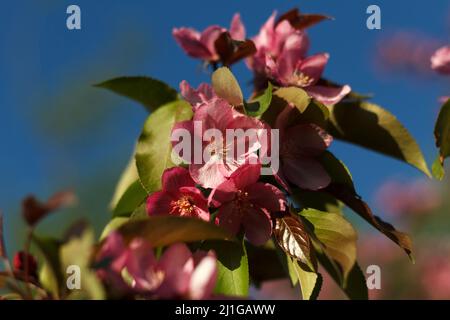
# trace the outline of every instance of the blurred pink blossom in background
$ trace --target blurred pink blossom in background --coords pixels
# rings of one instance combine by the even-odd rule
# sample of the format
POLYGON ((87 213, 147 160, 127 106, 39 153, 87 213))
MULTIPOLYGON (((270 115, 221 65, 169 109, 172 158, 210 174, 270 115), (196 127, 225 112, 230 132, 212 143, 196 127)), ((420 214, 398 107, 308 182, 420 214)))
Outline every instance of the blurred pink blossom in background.
POLYGON ((431 257, 424 262, 422 267, 421 276, 421 283, 429 299, 450 299, 450 255, 443 255, 441 256, 435 256, 431 257))
POLYGON ((398 31, 388 36, 384 37, 378 42, 376 51, 375 64, 376 68, 387 72, 394 73, 402 72, 411 73, 421 76, 426 76, 433 73, 430 67, 430 57, 433 53, 442 43, 437 40, 416 32, 410 31, 398 31))
POLYGON ((445 74, 450 75, 450 45, 439 48, 431 57, 431 65, 432 69, 442 74, 445 74))
POLYGON ((428 213, 437 208, 441 205, 442 199, 438 188, 430 182, 425 180, 418 180, 408 183, 404 183, 393 180, 387 182, 381 186, 376 195, 376 200, 381 209, 390 214, 395 215, 403 215, 428 213))

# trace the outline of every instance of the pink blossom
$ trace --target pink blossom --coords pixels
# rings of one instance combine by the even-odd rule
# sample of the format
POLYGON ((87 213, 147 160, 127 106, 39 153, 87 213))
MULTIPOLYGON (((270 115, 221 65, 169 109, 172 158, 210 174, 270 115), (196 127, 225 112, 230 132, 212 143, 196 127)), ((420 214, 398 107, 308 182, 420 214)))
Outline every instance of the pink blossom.
POLYGON ((285 199, 283 193, 273 185, 267 183, 257 182, 260 176, 261 168, 261 164, 246 164, 237 169, 229 178, 214 189, 210 195, 209 200, 209 204, 219 209, 217 216, 217 223, 225 228, 233 234, 237 234, 243 226, 247 239, 252 243, 256 245, 262 245, 270 238, 272 231, 271 212, 277 212, 285 210, 285 199))
POLYGON ((431 67, 436 71, 443 74, 450 74, 450 44, 449 46, 445 46, 439 49, 435 52, 431 58, 431 67))
POLYGON ((316 125, 312 124, 300 124, 291 126, 289 122, 292 117, 293 113, 298 111, 295 107, 289 105, 280 113, 274 126, 280 129, 280 158, 281 162, 280 171, 275 177, 283 182, 287 186, 286 180, 303 189, 314 190, 318 190, 327 187, 332 180, 325 169, 317 159, 331 144, 333 138, 322 129, 316 125))
MULTIPOLYGON (((222 33, 227 31, 226 29, 217 25, 213 25, 200 32, 194 29, 182 27, 183 28, 174 28, 172 33, 178 43, 189 56, 207 61, 214 62, 220 60, 215 48, 215 42, 222 33)), ((229 31, 232 38, 236 40, 245 40, 245 29, 240 18, 240 16, 237 12, 233 17, 229 31)))
POLYGON ((439 98, 439 102, 443 104, 447 102, 450 98, 450 96, 444 96, 439 98))
MULTIPOLYGON (((251 158, 256 158, 255 153, 261 146, 259 139, 260 130, 264 129, 264 125, 258 120, 244 115, 240 113, 233 108, 223 99, 215 99, 199 107, 194 114, 192 121, 186 121, 177 123, 174 127, 172 132, 181 129, 187 130, 193 138, 192 145, 192 149, 189 155, 181 155, 183 159, 190 163, 189 170, 191 176, 195 182, 206 188, 214 188, 225 180, 241 165, 246 162, 251 158), (244 130, 253 129, 255 134, 250 136, 227 137, 227 132, 235 132, 236 129, 244 130), (207 137, 207 132, 213 132, 221 137, 213 136, 207 137), (199 155, 202 158, 196 161, 195 154, 199 155), (201 150, 196 150, 196 145, 200 146, 201 150), (201 128, 197 131, 196 128, 199 124, 201 128), (245 146, 241 148, 238 146, 245 146)), ((173 141, 174 145, 177 141, 173 141)))
POLYGON ((201 83, 196 90, 190 86, 187 81, 183 80, 180 84, 180 89, 182 97, 192 105, 193 111, 196 111, 201 105, 206 104, 211 101, 218 98, 215 93, 213 89, 210 85, 206 83, 201 83))
POLYGON ((307 57, 303 59, 299 59, 296 50, 284 50, 277 60, 270 56, 266 56, 266 67, 269 78, 274 79, 283 86, 295 86, 303 88, 310 96, 323 103, 329 105, 336 104, 346 96, 351 90, 350 86, 346 85, 342 87, 335 87, 325 86, 318 84, 329 58, 328 53, 322 53, 307 57))
POLYGON ((441 256, 429 257, 422 268, 421 273, 421 282, 426 294, 428 299, 450 299, 450 259, 446 255, 441 256))
POLYGON ((259 34, 252 39, 257 49, 257 53, 252 57, 248 58, 246 62, 249 68, 255 72, 264 74, 266 66, 266 56, 269 56, 276 60, 285 50, 294 51, 298 59, 304 58, 309 48, 309 40, 305 32, 292 27, 289 22, 285 20, 277 24, 275 23, 276 13, 275 11, 261 28, 259 34))
POLYGON ((401 30, 389 35, 384 36, 377 44, 375 60, 375 65, 376 71, 383 71, 393 73, 407 73, 408 75, 427 76, 431 73, 430 64, 430 57, 438 44, 438 41, 425 35, 415 31, 407 31, 401 30))
POLYGON ((122 273, 125 269, 132 281, 128 284, 135 293, 155 298, 168 299, 206 299, 211 297, 217 276, 217 266, 215 254, 211 252, 197 252, 193 255, 185 244, 181 243, 171 245, 164 252, 159 260, 154 255, 152 246, 142 239, 134 239, 127 247, 124 243, 122 238, 116 231, 109 235, 100 251, 98 259, 106 259, 111 261, 107 270, 122 279, 122 273))
POLYGON ((180 167, 173 167, 165 170, 162 176, 162 190, 154 193, 149 196, 147 200, 147 211, 148 215, 171 215, 191 217, 196 217, 209 222, 209 214, 207 202, 200 190, 195 187, 195 183, 192 179, 188 170, 180 167))
POLYGON ((396 215, 424 214, 429 213, 440 206, 442 200, 438 190, 434 185, 427 181, 422 180, 418 180, 411 183, 401 183, 397 181, 389 181, 380 187, 376 196, 377 201, 383 210, 391 214, 396 215))

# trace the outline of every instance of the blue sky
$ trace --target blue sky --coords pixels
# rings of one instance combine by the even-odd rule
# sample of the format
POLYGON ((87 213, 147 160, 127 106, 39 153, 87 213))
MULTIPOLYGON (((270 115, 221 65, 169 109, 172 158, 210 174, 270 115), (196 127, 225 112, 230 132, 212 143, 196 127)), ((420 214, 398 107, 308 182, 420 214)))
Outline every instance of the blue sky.
MULTIPOLYGON (((438 106, 437 97, 446 93, 445 83, 438 77, 419 79, 404 75, 380 74, 372 62, 376 44, 380 38, 398 30, 418 31, 444 44, 450 42, 450 3, 445 0, 415 1, 311 0, 307 1, 105 1, 22 0, 3 4, 0 13, 0 38, 2 45, 0 56, 0 147, 0 207, 7 213, 7 220, 15 221, 21 198, 30 192, 44 198, 56 190, 72 186, 80 195, 80 211, 91 220, 107 221, 106 205, 115 183, 131 152, 146 115, 142 108, 134 103, 92 87, 94 83, 120 75, 147 75, 158 78, 177 88, 180 81, 185 79, 194 84, 209 80, 209 75, 201 70, 199 61, 187 58, 170 35, 173 26, 190 26, 200 29, 215 23, 227 27, 234 12, 240 12, 249 35, 255 34, 274 9, 282 12, 297 6, 305 12, 324 13, 335 18, 310 29, 312 52, 329 52, 332 56, 325 72, 326 77, 342 83, 348 83, 358 92, 373 93, 375 102, 391 110, 405 125, 417 139, 430 163, 435 155, 432 132, 438 106), (82 14, 82 31, 70 31, 66 29, 66 9, 69 4, 79 4, 82 14), (366 26, 366 9, 369 4, 379 4, 382 14, 382 30, 368 30, 366 26), (96 201, 95 207, 89 201, 96 201)), ((331 150, 349 166, 360 193, 370 201, 374 191, 385 179, 392 177, 411 178, 422 176, 417 170, 395 160, 342 143, 335 143, 331 150)), ((241 63, 234 70, 242 85, 248 83, 252 76, 241 63)))

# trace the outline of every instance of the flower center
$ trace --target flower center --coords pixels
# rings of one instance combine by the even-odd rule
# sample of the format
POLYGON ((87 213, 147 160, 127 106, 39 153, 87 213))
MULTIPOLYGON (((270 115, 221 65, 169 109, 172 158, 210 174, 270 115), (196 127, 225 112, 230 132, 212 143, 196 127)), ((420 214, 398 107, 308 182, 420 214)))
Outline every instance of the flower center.
POLYGON ((313 79, 307 75, 302 72, 296 71, 295 71, 291 79, 292 82, 296 85, 302 87, 310 86, 313 81, 313 79))
MULTIPOLYGON (((139 286, 146 291, 153 291, 159 288, 163 282, 165 277, 165 274, 163 270, 156 270, 156 269, 152 267, 145 271, 145 278, 144 280, 139 282, 139 286)), ((136 280, 132 278, 132 284, 131 282, 132 287, 136 287, 138 284, 136 280)))
POLYGON ((150 270, 147 274, 147 278, 150 286, 155 289, 159 287, 162 283, 165 277, 165 275, 164 271, 160 270, 150 270))
POLYGON ((183 196, 176 201, 172 201, 171 205, 172 207, 171 213, 173 213, 177 211, 181 213, 181 215, 189 215, 193 213, 194 209, 194 202, 192 197, 188 196, 183 196))
POLYGON ((242 214, 249 210, 249 209, 253 207, 253 204, 249 202, 248 198, 249 196, 248 192, 242 191, 243 190, 238 190, 235 197, 234 202, 235 208, 242 214))

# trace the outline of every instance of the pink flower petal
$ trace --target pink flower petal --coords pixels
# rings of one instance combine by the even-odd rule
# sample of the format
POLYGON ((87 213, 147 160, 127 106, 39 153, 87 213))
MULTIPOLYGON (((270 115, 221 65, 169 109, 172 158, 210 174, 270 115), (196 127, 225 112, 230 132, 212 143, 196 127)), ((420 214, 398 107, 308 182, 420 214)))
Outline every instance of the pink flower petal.
POLYGON ((176 41, 183 49, 189 56, 205 60, 209 60, 212 56, 212 54, 207 46, 206 46, 201 42, 200 35, 197 31, 189 28, 174 28, 172 33, 176 41))
POLYGON ((281 187, 285 189, 288 193, 292 193, 292 191, 289 186, 286 178, 281 169, 279 169, 278 172, 274 172, 274 177, 277 182, 278 183, 282 186, 281 187))
POLYGON ((245 164, 240 167, 231 175, 229 179, 232 180, 234 184, 238 190, 243 190, 247 187, 257 182, 260 176, 261 172, 261 164, 245 164))
POLYGON ((316 86, 312 86, 305 88, 308 94, 320 102, 326 105, 333 105, 341 101, 345 96, 351 92, 351 86, 345 85, 342 87, 332 87, 316 86))
POLYGON ((148 275, 152 273, 148 270, 153 271, 156 266, 156 260, 151 245, 142 239, 135 239, 130 243, 129 248, 130 253, 126 264, 126 268, 128 272, 133 279, 134 283, 133 287, 138 290, 148 291, 152 291, 158 288, 161 283, 161 281, 148 275))
POLYGON ((275 64, 270 61, 271 60, 266 60, 267 65, 269 70, 276 80, 277 80, 282 84, 286 86, 290 84, 290 79, 296 71, 296 67, 299 61, 298 58, 298 54, 297 50, 284 50, 279 57, 275 64))
POLYGON ((289 51, 296 50, 297 58, 298 60, 303 59, 304 59, 306 55, 309 48, 309 39, 306 33, 304 32, 297 31, 297 32, 289 34, 289 35, 285 40, 283 50, 289 51))
POLYGON ((299 61, 305 58, 307 52, 309 48, 309 40, 305 32, 296 30, 291 25, 286 19, 277 25, 275 31, 275 41, 274 46, 271 51, 272 55, 281 59, 282 54, 289 52, 289 58, 294 66, 298 61, 299 61))
POLYGON ((225 181, 220 184, 214 189, 213 189, 208 198, 208 203, 210 206, 219 207, 223 204, 224 204, 231 201, 235 198, 235 194, 237 191, 237 189, 235 185, 233 180, 230 179, 225 181))
POLYGON ((149 216, 162 215, 169 215, 172 209, 171 206, 171 202, 177 200, 172 194, 162 191, 152 193, 147 199, 146 209, 149 216))
POLYGON ((192 106, 194 111, 201 105, 211 100, 216 97, 211 86, 206 83, 201 83, 197 89, 192 88, 187 81, 183 80, 180 84, 180 88, 181 94, 185 100, 189 102, 192 106))
POLYGON ((263 210, 254 208, 244 214, 242 221, 244 225, 246 238, 253 244, 258 246, 265 244, 269 240, 272 233, 272 226, 271 219, 269 214, 263 210))
POLYGON ((215 25, 211 26, 210 26, 204 30, 201 34, 200 39, 201 43, 208 49, 210 53, 210 58, 208 59, 213 61, 218 59, 218 58, 215 47, 215 41, 219 38, 220 34, 226 31, 225 29, 219 26, 215 25))
POLYGON ((235 208, 232 201, 221 206, 218 213, 216 218, 218 225, 219 225, 227 230, 232 234, 236 235, 240 229, 242 218, 240 211, 235 208))
POLYGON ((229 32, 232 38, 232 39, 241 41, 245 40, 246 35, 246 31, 241 19, 240 15, 241 14, 237 13, 233 16, 229 32))
POLYGON ((257 182, 253 184, 246 188, 246 190, 249 194, 248 201, 253 204, 270 212, 284 211, 286 202, 284 195, 279 189, 272 185, 268 183, 257 182))
POLYGON ((275 26, 275 20, 277 12, 275 10, 265 23, 261 28, 259 33, 253 40, 255 44, 255 45, 258 49, 262 47, 269 47, 272 45, 275 32, 274 28, 275 26))
POLYGON ((444 96, 439 98, 439 102, 443 104, 447 102, 450 98, 450 96, 444 96))
POLYGON ((163 298, 173 298, 179 296, 184 296, 188 291, 191 278, 194 268, 194 261, 191 253, 188 247, 182 243, 177 243, 166 249, 158 263, 158 269, 164 273, 164 282, 158 290, 158 295, 163 298))
POLYGON ((165 170, 162 176, 162 190, 172 192, 177 192, 182 187, 188 186, 193 187, 195 186, 195 182, 191 177, 188 170, 184 168, 180 167, 174 167, 165 170))
POLYGON ((317 54, 306 58, 302 60, 298 67, 298 70, 309 77, 314 81, 313 83, 317 82, 320 78, 327 63, 329 59, 329 54, 325 53, 317 54))
POLYGON ((242 116, 242 115, 231 107, 228 102, 222 99, 218 99, 209 103, 198 108, 194 115, 193 120, 196 121, 202 121, 204 130, 215 128, 221 131, 224 136, 225 134, 225 130, 231 126, 231 124, 235 118, 242 116))
POLYGON ((439 49, 435 52, 431 58, 431 67, 436 71, 443 74, 450 74, 450 44, 449 46, 445 46, 439 49))
POLYGON ((331 179, 327 172, 323 167, 316 159, 308 157, 299 157, 293 158, 282 158, 282 168, 283 172, 289 181, 301 188, 311 190, 318 190, 324 188, 330 184, 331 179))
POLYGON ((109 268, 115 272, 120 272, 124 267, 126 263, 126 260, 128 256, 127 248, 125 244, 121 235, 116 231, 114 231, 109 234, 101 248, 96 261, 100 261, 104 259, 113 259, 109 268))
POLYGON ((190 164, 189 169, 190 173, 195 182, 196 182, 205 188, 215 188, 221 183, 226 180, 226 172, 227 172, 222 160, 221 160, 216 157, 211 157, 209 161, 204 164, 190 164))
POLYGON ((215 255, 211 252, 200 260, 196 265, 195 269, 192 275, 189 286, 189 298, 195 300, 205 299, 211 297, 214 288, 216 283, 217 277, 217 261, 215 255))
POLYGON ((193 121, 188 120, 175 123, 174 127, 172 128, 171 135, 172 151, 183 160, 187 163, 193 163, 195 154, 194 146, 198 143, 198 145, 202 146, 202 138, 195 134, 193 121), (191 148, 186 149, 182 148, 189 142, 191 148))
POLYGON ((301 124, 287 129, 285 135, 285 140, 282 145, 280 150, 281 156, 292 157, 299 155, 318 156, 329 147, 333 139, 328 133, 317 125, 309 124, 301 124))

